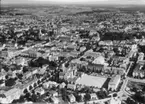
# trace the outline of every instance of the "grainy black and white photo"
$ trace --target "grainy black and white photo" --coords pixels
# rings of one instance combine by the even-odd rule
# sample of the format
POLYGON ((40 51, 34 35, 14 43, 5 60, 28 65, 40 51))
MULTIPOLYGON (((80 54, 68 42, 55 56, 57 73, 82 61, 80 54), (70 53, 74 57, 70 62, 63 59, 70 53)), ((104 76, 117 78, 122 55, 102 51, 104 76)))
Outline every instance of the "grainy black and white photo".
POLYGON ((145 104, 145 0, 0 0, 0 104, 145 104))

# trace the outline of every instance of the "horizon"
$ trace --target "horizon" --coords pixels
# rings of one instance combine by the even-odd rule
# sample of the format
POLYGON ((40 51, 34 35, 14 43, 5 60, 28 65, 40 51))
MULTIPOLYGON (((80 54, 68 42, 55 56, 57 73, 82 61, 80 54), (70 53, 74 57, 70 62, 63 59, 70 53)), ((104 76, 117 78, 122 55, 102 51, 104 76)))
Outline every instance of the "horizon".
POLYGON ((137 0, 139 1, 135 0, 42 0, 44 1, 40 0, 1 0, 1 3, 4 5, 17 5, 21 4, 20 5, 22 4, 27 5, 25 4, 30 5, 34 5, 32 4, 37 5, 43 5, 54 4, 58 5, 56 4, 61 4, 72 5, 70 4, 74 5, 76 4, 83 5, 145 5, 145 1, 143 0, 137 0))

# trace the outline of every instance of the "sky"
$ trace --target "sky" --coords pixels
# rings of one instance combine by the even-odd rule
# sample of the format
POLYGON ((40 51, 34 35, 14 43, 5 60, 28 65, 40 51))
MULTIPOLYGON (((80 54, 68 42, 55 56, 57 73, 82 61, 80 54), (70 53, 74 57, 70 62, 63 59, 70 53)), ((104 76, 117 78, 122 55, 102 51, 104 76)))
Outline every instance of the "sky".
POLYGON ((76 3, 83 4, 145 4, 145 0, 1 0, 3 4, 33 4, 33 3, 37 4, 42 3, 40 4, 51 3, 59 3, 64 4, 62 3, 67 4, 78 4, 76 3))

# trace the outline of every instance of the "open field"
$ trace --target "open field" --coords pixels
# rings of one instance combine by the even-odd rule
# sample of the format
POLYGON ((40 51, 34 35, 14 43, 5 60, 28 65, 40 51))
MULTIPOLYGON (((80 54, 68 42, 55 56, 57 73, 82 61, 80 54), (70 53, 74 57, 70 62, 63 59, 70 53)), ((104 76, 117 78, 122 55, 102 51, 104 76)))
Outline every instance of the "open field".
POLYGON ((94 86, 100 88, 101 88, 107 79, 107 78, 102 77, 98 77, 94 76, 84 75, 83 77, 79 79, 79 80, 75 83, 84 85, 89 86, 94 86))

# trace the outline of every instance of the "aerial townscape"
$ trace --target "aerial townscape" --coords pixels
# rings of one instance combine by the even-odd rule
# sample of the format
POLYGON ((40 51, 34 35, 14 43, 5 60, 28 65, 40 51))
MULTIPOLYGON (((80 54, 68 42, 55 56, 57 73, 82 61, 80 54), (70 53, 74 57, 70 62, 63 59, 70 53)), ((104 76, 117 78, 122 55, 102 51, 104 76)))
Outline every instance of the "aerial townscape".
POLYGON ((2 5, 0 10, 0 86, 0 104, 68 104, 145 104, 145 6, 131 6, 93 5, 50 5, 16 5, 12 5, 2 5))

